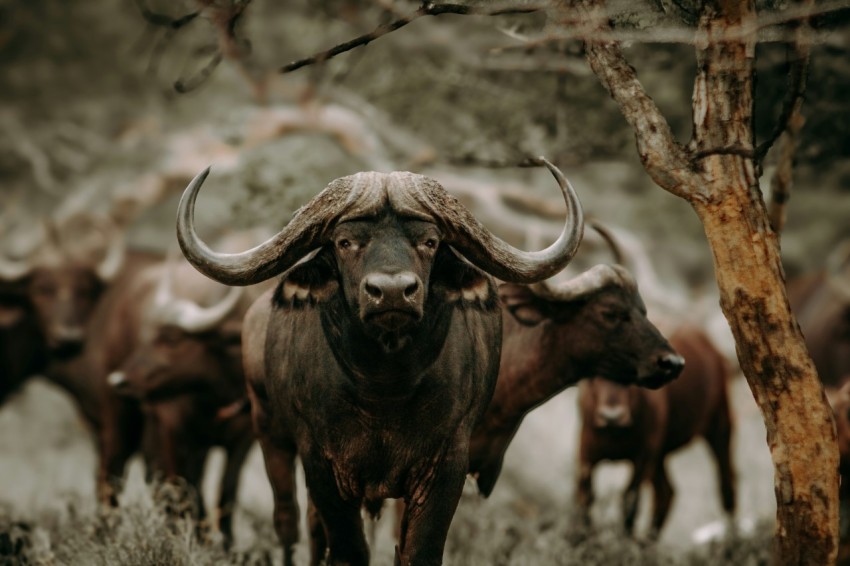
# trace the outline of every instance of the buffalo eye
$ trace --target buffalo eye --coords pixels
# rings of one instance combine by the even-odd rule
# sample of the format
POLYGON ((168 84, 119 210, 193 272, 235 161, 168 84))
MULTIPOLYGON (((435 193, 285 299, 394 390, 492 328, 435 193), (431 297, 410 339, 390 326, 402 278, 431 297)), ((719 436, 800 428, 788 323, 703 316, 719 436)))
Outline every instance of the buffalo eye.
POLYGON ((434 238, 427 238, 423 243, 423 245, 427 248, 432 250, 436 248, 438 243, 436 239, 434 238))
POLYGON ((343 238, 339 240, 337 244, 340 249, 346 250, 350 248, 351 246, 351 241, 343 238))
POLYGON ((629 314, 624 312, 611 310, 601 312, 602 318, 605 323, 609 325, 616 325, 623 322, 627 322, 629 318, 629 314))

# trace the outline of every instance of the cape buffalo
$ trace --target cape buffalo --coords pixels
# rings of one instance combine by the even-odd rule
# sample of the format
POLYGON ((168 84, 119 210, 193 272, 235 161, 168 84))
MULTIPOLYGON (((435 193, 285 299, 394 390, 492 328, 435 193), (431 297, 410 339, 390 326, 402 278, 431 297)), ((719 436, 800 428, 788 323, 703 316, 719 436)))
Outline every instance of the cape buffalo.
POLYGON ((507 448, 528 413, 560 392, 584 378, 602 376, 620 383, 656 388, 678 376, 685 362, 646 317, 646 310, 634 280, 628 271, 621 266, 602 264, 558 286, 545 283, 533 285, 501 284, 498 291, 502 302, 503 329, 501 367, 494 396, 482 420, 475 428, 471 439, 469 472, 475 477, 480 493, 486 497, 490 495, 498 478, 507 448))
POLYGON ((556 243, 541 252, 521 252, 495 237, 433 179, 410 173, 361 173, 336 180, 300 210, 278 236, 242 254, 219 254, 202 244, 193 228, 193 212, 197 193, 208 172, 198 175, 185 192, 178 211, 178 238, 186 258, 202 272, 225 284, 248 285, 285 273, 275 291, 257 301, 246 316, 243 337, 246 375, 253 417, 275 496, 275 526, 284 547, 284 562, 290 564, 297 535, 297 506, 294 498, 293 459, 300 454, 310 495, 323 525, 332 564, 368 564, 369 556, 360 513, 361 504, 373 509, 384 498, 403 498, 407 504, 395 560, 402 564, 440 564, 448 529, 460 496, 468 465, 469 436, 492 396, 498 372, 502 321, 493 277, 530 284, 559 272, 573 256, 583 233, 583 220, 579 201, 560 170, 542 159, 558 181, 567 205, 567 220, 556 243))
POLYGON ((109 384, 120 394, 140 400, 145 414, 145 436, 150 442, 145 449, 151 473, 157 473, 167 480, 183 478, 192 489, 199 518, 205 515, 200 489, 204 465, 209 450, 215 446, 223 446, 228 457, 221 481, 218 505, 219 527, 227 546, 232 539, 232 515, 242 466, 254 439, 249 412, 238 410, 240 403, 247 403, 242 365, 241 340, 242 319, 249 305, 260 293, 261 289, 250 288, 246 294, 241 288, 227 288, 200 275, 183 260, 150 267, 139 275, 143 288, 133 296, 134 303, 145 309, 145 315, 140 317, 135 348, 125 361, 108 378, 109 384))
POLYGON ((587 521, 593 498, 591 479, 594 467, 603 460, 628 460, 634 464, 633 474, 623 497, 624 523, 628 532, 632 532, 637 512, 639 488, 644 481, 651 481, 654 493, 653 535, 660 531, 668 514, 674 493, 666 473, 665 462, 668 455, 700 435, 706 439, 717 463, 723 509, 731 515, 735 509, 735 490, 730 448, 732 424, 727 388, 728 370, 726 361, 700 329, 685 325, 674 333, 669 342, 685 357, 686 364, 679 378, 658 391, 625 386, 598 377, 582 383, 579 390, 579 406, 581 421, 577 499, 587 521))

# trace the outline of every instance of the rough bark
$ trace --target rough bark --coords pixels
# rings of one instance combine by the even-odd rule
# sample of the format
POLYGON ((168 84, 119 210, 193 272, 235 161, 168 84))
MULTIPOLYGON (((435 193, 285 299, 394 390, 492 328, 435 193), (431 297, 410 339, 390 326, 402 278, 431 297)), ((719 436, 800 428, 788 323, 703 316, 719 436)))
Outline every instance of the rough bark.
MULTIPOLYGON (((586 40, 587 56, 591 66, 635 130, 638 150, 647 171, 662 188, 689 201, 702 221, 713 253, 722 309, 733 331, 740 363, 767 427, 767 439, 775 466, 777 513, 775 557, 777 564, 825 565, 835 562, 838 536, 838 454, 833 417, 786 296, 777 236, 770 227, 756 172, 752 119, 755 34, 727 34, 728 29, 756 29, 753 0, 720 0, 705 3, 698 34, 706 40, 696 44, 698 68, 693 97, 694 135, 687 148, 676 143, 665 120, 615 43, 586 40)), ((603 17, 605 3, 599 0, 561 1, 555 14, 566 21, 577 13, 599 30, 611 31, 603 17)))

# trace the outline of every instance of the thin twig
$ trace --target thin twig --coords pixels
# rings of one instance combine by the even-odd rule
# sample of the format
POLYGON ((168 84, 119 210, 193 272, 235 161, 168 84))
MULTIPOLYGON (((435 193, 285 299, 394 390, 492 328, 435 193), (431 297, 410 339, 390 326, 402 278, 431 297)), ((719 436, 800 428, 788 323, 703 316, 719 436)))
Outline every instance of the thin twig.
POLYGON ((291 72, 306 66, 324 62, 343 53, 368 44, 375 40, 399 29, 422 17, 429 16, 437 16, 445 14, 466 15, 479 15, 490 16, 533 13, 542 10, 543 6, 518 6, 510 4, 491 7, 470 6, 459 4, 436 4, 426 1, 419 9, 408 15, 379 26, 370 32, 308 57, 290 63, 280 68, 279 72, 283 74, 291 72))
POLYGON ((151 24, 158 27, 165 27, 173 30, 177 30, 183 27, 192 21, 201 14, 201 10, 192 12, 180 17, 176 18, 153 12, 147 6, 143 0, 136 0, 136 3, 144 19, 151 24))
MULTIPOLYGON (((794 45, 788 47, 789 59, 788 87, 784 98, 780 115, 769 137, 762 143, 758 145, 755 151, 755 159, 759 164, 783 132, 788 129, 793 116, 799 113, 805 91, 810 55, 810 44, 807 21, 803 20, 797 26, 794 45)), ((804 7, 811 7, 812 1, 804 2, 804 7)))

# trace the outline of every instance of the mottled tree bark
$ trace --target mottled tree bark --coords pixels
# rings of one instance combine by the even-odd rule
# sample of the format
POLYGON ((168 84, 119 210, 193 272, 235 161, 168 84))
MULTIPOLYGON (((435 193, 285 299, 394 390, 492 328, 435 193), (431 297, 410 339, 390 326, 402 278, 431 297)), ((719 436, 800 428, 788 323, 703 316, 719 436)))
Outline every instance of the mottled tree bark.
POLYGON ((759 189, 753 134, 753 70, 756 36, 754 0, 721 0, 705 2, 699 28, 701 40, 696 46, 698 69, 693 98, 694 129, 692 141, 685 147, 674 140, 668 124, 644 89, 616 43, 593 41, 593 30, 610 32, 602 0, 560 0, 555 15, 574 33, 577 16, 586 38, 587 57, 593 69, 635 130, 638 152, 647 171, 660 187, 689 201, 700 218, 713 253, 722 309, 734 334, 739 361, 766 424, 768 442, 774 463, 777 516, 775 556, 777 564, 827 565, 835 561, 838 536, 838 452, 832 414, 786 296, 777 235, 770 227, 767 211, 759 189), (726 33, 735 28, 751 33, 726 33))

